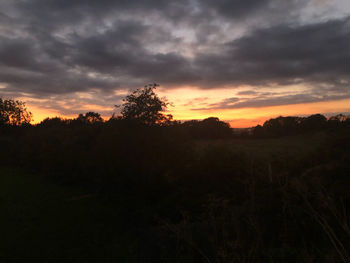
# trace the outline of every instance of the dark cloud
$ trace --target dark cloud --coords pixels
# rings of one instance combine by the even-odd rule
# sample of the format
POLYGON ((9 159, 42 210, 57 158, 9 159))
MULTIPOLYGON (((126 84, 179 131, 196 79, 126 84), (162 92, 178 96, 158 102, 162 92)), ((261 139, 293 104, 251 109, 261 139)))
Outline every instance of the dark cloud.
POLYGON ((200 2, 203 3, 203 8, 209 9, 214 12, 219 14, 227 18, 236 20, 239 19, 245 19, 249 18, 254 17, 258 18, 264 15, 268 16, 263 18, 267 21, 273 18, 281 18, 285 19, 290 16, 295 16, 295 12, 306 5, 310 1, 306 0, 291 0, 287 1, 273 0, 247 0, 243 1, 239 0, 218 0, 214 1, 210 0, 205 0, 200 2))
POLYGON ((211 81, 221 83, 229 83, 237 85, 264 85, 277 84, 281 85, 303 83, 338 85, 342 82, 348 84, 349 78, 350 48, 350 30, 349 17, 320 23, 295 27, 287 25, 281 25, 269 28, 256 30, 241 38, 217 47, 222 52, 213 54, 202 54, 197 56, 196 64, 211 81))
POLYGON ((253 90, 246 90, 244 91, 238 92, 237 95, 256 95, 259 93, 253 90))
POLYGON ((64 115, 73 116, 84 111, 86 112, 91 110, 91 108, 96 108, 102 116, 110 117, 114 112, 119 113, 120 109, 114 107, 116 101, 120 101, 125 97, 121 95, 105 94, 99 94, 99 92, 91 92, 87 98, 86 96, 80 97, 74 97, 67 95, 53 96, 49 96, 44 99, 37 100, 33 99, 27 99, 26 102, 32 104, 34 104, 42 109, 52 110, 53 109, 59 112, 64 115))

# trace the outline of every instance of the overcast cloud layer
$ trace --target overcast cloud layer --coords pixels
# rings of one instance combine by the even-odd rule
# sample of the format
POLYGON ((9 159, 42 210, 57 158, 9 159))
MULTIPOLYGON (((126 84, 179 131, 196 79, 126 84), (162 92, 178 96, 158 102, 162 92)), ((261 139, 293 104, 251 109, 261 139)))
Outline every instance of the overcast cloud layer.
POLYGON ((118 91, 140 87, 149 82, 156 82, 169 89, 185 85, 205 89, 250 86, 250 90, 241 92, 242 97, 228 98, 215 104, 208 104, 208 108, 219 109, 253 107, 321 101, 350 98, 350 3, 346 0, 292 0, 288 1, 272 0, 202 0, 179 0, 175 1, 161 0, 16 0, 0 0, 0 96, 37 98, 51 101, 51 106, 65 114, 79 111, 84 103, 110 106, 116 104, 121 97, 118 91), (259 89, 269 87, 277 91, 282 86, 304 84, 305 90, 301 93, 264 96, 259 93, 259 89), (69 100, 77 105, 69 109, 60 107, 60 100, 69 100), (78 97, 82 93, 89 93, 93 97, 78 97), (244 95, 256 95, 247 99, 244 95))

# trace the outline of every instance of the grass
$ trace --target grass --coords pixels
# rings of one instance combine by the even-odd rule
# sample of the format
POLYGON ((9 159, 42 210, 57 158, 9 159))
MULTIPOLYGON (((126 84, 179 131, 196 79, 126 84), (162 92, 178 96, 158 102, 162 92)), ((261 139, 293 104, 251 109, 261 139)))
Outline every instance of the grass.
POLYGON ((197 141, 197 145, 198 151, 205 147, 212 146, 224 146, 228 147, 237 152, 243 152, 247 153, 256 157, 269 156, 274 156, 279 153, 284 153, 288 152, 292 155, 299 155, 302 153, 309 153, 315 150, 319 146, 323 144, 327 138, 326 133, 322 132, 318 132, 320 133, 307 134, 290 136, 286 136, 278 138, 252 139, 245 139, 203 140, 197 141))
POLYGON ((69 187, 54 185, 40 178, 14 170, 1 168, 0 173, 0 208, 1 212, 0 223, 0 262, 12 263, 19 262, 44 262, 48 263, 55 262, 128 262, 132 257, 133 240, 123 228, 119 218, 117 209, 107 202, 102 202, 94 196, 86 195, 82 190, 69 187))
POLYGON ((285 168, 292 166, 300 160, 308 159, 311 154, 317 153, 318 149, 324 147, 328 139, 326 133, 322 132, 300 135, 288 136, 277 138, 251 139, 214 140, 210 141, 209 140, 197 141, 195 146, 197 151, 198 156, 200 156, 211 148, 223 148, 239 155, 243 155, 252 162, 257 161, 268 165, 272 163, 280 162, 280 165, 285 168))
MULTIPOLYGON (((170 172, 184 172, 184 176, 166 183, 158 177, 150 182, 141 180, 134 188, 130 187, 142 174, 133 181, 121 181, 106 188, 99 197, 87 193, 81 188, 54 183, 46 179, 44 175, 37 176, 17 169, 0 168, 0 263, 33 262, 87 262, 161 262, 197 262, 194 258, 217 258, 219 262, 233 262, 230 257, 239 255, 243 257, 240 262, 261 262, 249 259, 250 248, 257 255, 267 256, 264 262, 282 262, 291 255, 298 259, 301 250, 325 258, 324 251, 331 255, 335 247, 341 255, 348 242, 347 236, 339 229, 339 221, 347 232, 348 228, 346 215, 339 212, 338 206, 325 207, 324 196, 318 196, 326 190, 328 203, 338 201, 338 191, 334 197, 330 183, 342 181, 342 173, 347 174, 348 169, 344 161, 337 166, 333 162, 334 156, 328 153, 327 134, 321 133, 269 139, 240 139, 195 141, 195 153, 190 155, 188 162, 177 170, 169 166, 170 172), (257 243, 263 232, 267 243, 257 243), (298 237, 305 232, 311 233, 310 238, 298 237), (239 246, 232 255, 232 241, 239 246), (220 260, 221 252, 229 258, 220 260), (280 230, 284 236, 280 246, 280 230), (311 204, 306 207, 302 197, 311 204), (331 168, 320 167, 324 163, 331 168), (214 239, 213 230, 219 239, 214 239), (315 239, 312 233, 320 234, 315 239), (311 216, 305 213, 313 210, 311 216), (334 219, 333 214, 341 216, 334 219), (314 251, 315 246, 320 252, 314 251)), ((85 180, 83 172, 80 180, 85 180)), ((292 257, 288 262, 294 262, 292 257)))

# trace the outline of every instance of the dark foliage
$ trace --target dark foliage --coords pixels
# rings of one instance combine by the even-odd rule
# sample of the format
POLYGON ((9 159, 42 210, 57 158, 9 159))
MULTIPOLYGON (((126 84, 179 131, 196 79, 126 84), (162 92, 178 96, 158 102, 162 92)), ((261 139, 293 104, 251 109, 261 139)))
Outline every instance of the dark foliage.
POLYGON ((150 126, 155 125, 162 125, 171 123, 172 117, 170 114, 166 115, 162 113, 166 109, 169 104, 164 97, 164 99, 159 98, 157 94, 154 91, 158 85, 157 83, 147 85, 142 89, 138 89, 131 94, 125 97, 122 107, 121 114, 122 114, 121 118, 126 120, 138 122, 142 124, 150 126))
POLYGON ((232 137, 232 131, 229 125, 215 117, 211 117, 200 121, 195 120, 189 121, 187 121, 182 124, 181 127, 191 138, 196 139, 217 139, 228 138, 232 137))
POLYGON ((16 100, 8 99, 4 99, 0 98, 0 127, 3 126, 17 126, 26 125, 30 123, 32 119, 32 114, 28 111, 27 110, 24 102, 16 100))
POLYGON ((262 126, 258 125, 253 129, 252 134, 255 137, 277 137, 281 136, 301 134, 305 133, 318 131, 323 130, 329 130, 333 128, 343 128, 350 127, 350 117, 347 117, 341 114, 332 117, 328 119, 324 116, 320 114, 315 114, 307 117, 280 117, 268 120, 262 126))

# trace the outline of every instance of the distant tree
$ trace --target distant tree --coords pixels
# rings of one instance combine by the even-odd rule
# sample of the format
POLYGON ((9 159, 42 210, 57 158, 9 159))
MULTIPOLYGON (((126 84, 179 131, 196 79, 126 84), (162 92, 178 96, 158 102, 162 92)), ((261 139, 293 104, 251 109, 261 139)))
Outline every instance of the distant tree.
POLYGON ((318 114, 314 114, 309 116, 308 117, 303 119, 302 126, 303 129, 306 130, 319 130, 325 128, 327 123, 327 119, 324 115, 318 114))
POLYGON ((338 114, 338 115, 333 116, 328 119, 328 124, 327 122, 328 127, 334 128, 343 127, 348 127, 350 123, 350 117, 342 114, 338 114))
POLYGON ((32 118, 32 114, 27 109, 24 102, 18 100, 8 99, 4 99, 0 98, 0 126, 8 125, 13 126, 18 126, 28 124, 31 122, 32 118))
POLYGON ((171 123, 172 119, 172 115, 168 114, 163 114, 169 104, 165 98, 159 98, 157 94, 154 91, 159 85, 155 83, 153 84, 149 84, 144 86, 144 88, 138 89, 128 96, 123 100, 125 102, 120 106, 122 107, 121 114, 122 114, 121 119, 136 121, 149 126, 158 125, 162 125, 171 123))
POLYGON ((79 114, 78 118, 76 120, 79 122, 87 124, 93 124, 103 122, 103 119, 99 113, 93 112, 88 112, 84 114, 79 114))
POLYGON ((333 116, 329 118, 330 123, 331 122, 335 121, 336 122, 341 122, 339 123, 344 122, 348 119, 347 118, 346 116, 342 114, 338 114, 338 115, 333 116))
MULTIPOLYGON (((300 124, 303 120, 303 118, 290 116, 286 117, 279 116, 279 117, 267 120, 263 125, 263 130, 269 135, 279 136, 281 135, 294 134, 300 131, 300 124)), ((262 132, 261 130, 260 133, 262 132)))
POLYGON ((253 136, 256 137, 263 137, 265 134, 265 130, 261 125, 257 125, 257 126, 253 128, 252 133, 253 136))
POLYGON ((46 118, 37 125, 37 126, 42 127, 47 127, 45 128, 52 127, 60 127, 65 125, 69 123, 69 120, 66 120, 59 117, 55 117, 51 118, 47 117, 49 118, 46 118))
POLYGON ((192 138, 203 139, 210 139, 227 138, 232 136, 233 132, 228 123, 219 120, 219 118, 215 117, 210 117, 201 121, 195 120, 187 121, 182 124, 182 127, 189 133, 192 138))
POLYGON ((344 122, 346 125, 350 125, 350 115, 348 116, 347 116, 344 122))
MULTIPOLYGON (((297 134, 302 133, 308 131, 312 131, 321 130, 327 128, 328 123, 326 117, 320 114, 316 114, 306 117, 291 117, 293 116, 282 117, 282 116, 265 121, 262 127, 258 126, 253 129, 253 135, 258 137, 261 136, 280 136, 297 134)), ((341 115, 339 118, 344 119, 341 115)), ((338 120, 333 121, 338 123, 338 120)))
POLYGON ((202 126, 204 130, 207 130, 209 139, 210 138, 223 138, 232 136, 232 129, 231 129, 229 124, 225 122, 219 120, 219 118, 215 117, 210 117, 205 119, 201 122, 201 126, 202 126))

